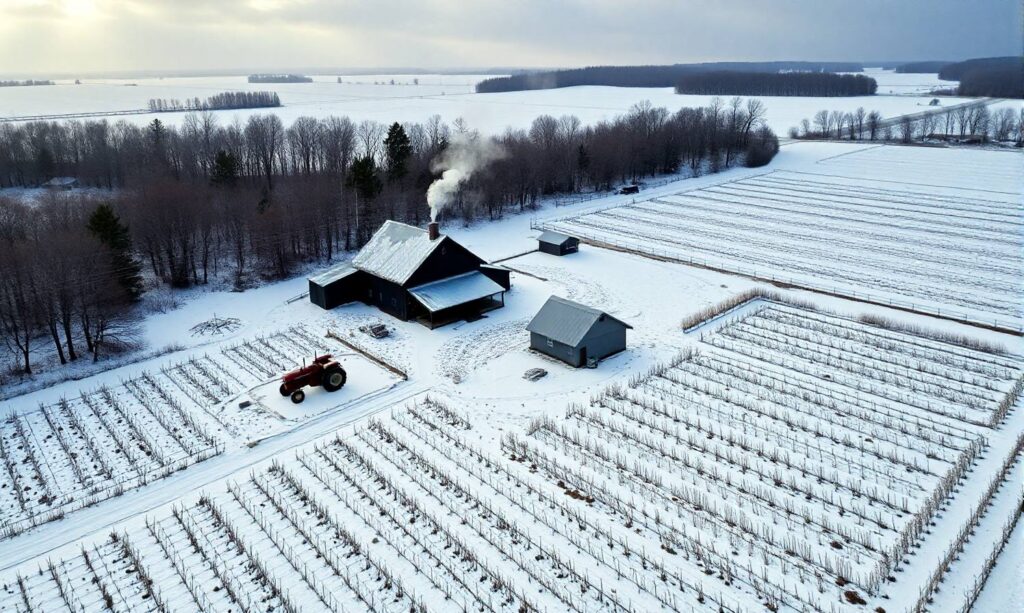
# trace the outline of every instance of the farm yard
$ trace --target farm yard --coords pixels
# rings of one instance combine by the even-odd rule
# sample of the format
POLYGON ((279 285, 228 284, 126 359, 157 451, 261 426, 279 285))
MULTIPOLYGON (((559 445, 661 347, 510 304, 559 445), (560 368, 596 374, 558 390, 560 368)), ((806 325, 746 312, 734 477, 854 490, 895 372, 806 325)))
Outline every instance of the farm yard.
MULTIPOLYGON (((843 164, 859 164, 860 156, 869 156, 870 164, 887 165, 886 157, 872 152, 895 149, 887 147, 858 151, 814 167, 814 173, 780 170, 576 215, 539 222, 536 226, 575 235, 596 243, 824 291, 1017 330, 1024 318, 1024 277, 1020 274, 1024 260, 1024 220, 1020 218, 1018 196, 1012 192, 980 191, 825 174, 846 169, 843 164)), ((995 189, 1012 183, 1008 175, 1019 160, 1015 154, 990 153, 1003 163, 988 183, 995 189)))
POLYGON ((950 537, 942 523, 952 501, 972 506, 981 493, 965 483, 994 463, 1012 466, 1020 445, 1007 457, 1007 437, 994 436, 1005 416, 1001 409, 1020 392, 1024 363, 1016 358, 778 302, 757 300, 750 308, 701 332, 701 340, 673 360, 610 387, 589 400, 500 436, 472 416, 470 408, 429 393, 230 479, 222 489, 197 493, 62 559, 6 579, 0 610, 241 610, 294 611, 366 609, 380 611, 485 610, 779 610, 850 611, 888 607, 929 597, 908 570, 924 543, 950 537), (862 369, 880 371, 868 384, 849 378, 862 369), (831 354, 833 361, 810 360, 807 350, 831 354))
MULTIPOLYGON (((116 385, 106 384, 95 390, 79 390, 77 397, 63 398, 53 404, 10 412, 0 427, 0 538, 8 537, 39 524, 61 518, 66 514, 162 478, 223 452, 226 448, 288 428, 310 416, 310 412, 296 412, 285 399, 277 398, 276 381, 280 373, 298 366, 303 358, 333 350, 337 356, 345 355, 345 364, 361 376, 382 370, 350 351, 338 351, 339 345, 298 325, 285 330, 228 344, 217 353, 193 356, 185 361, 163 363, 158 370, 146 371, 116 385), (253 408, 242 409, 234 400, 242 396, 250 398, 253 408), (271 389, 263 397, 255 392, 268 385, 271 389)), ((356 395, 385 387, 391 379, 387 373, 379 372, 358 384, 356 395)), ((352 400, 351 388, 331 401, 352 400)), ((311 399, 313 411, 324 409, 311 399)))
MULTIPOLYGON (((777 611, 963 613, 990 573, 999 581, 1015 551, 1007 542, 1022 493, 1024 344, 1018 336, 786 287, 627 251, 625 229, 611 249, 586 244, 568 257, 529 252, 537 241, 527 214, 487 224, 445 228, 462 243, 511 269, 513 287, 502 310, 433 330, 357 303, 326 311, 294 297, 306 287, 304 278, 247 291, 243 296, 211 294, 146 322, 164 340, 217 314, 241 324, 221 335, 191 338, 189 348, 117 371, 5 401, 1 433, 0 502, 6 529, 0 542, 0 611, 555 611, 777 611), (574 369, 530 351, 525 325, 552 294, 595 305, 631 324, 626 351, 591 369, 574 369), (277 394, 280 374, 323 351, 341 358, 350 380, 336 396, 315 391, 299 406, 277 394), (364 330, 382 322, 389 336, 375 339, 364 330), (539 381, 522 380, 533 367, 548 371, 539 381)), ((980 180, 954 170, 994 153, 822 143, 786 144, 771 172, 744 168, 645 189, 642 201, 622 196, 539 211, 540 224, 594 223, 608 244, 609 227, 650 232, 641 243, 720 249, 745 267, 754 255, 776 265, 780 274, 831 284, 841 270, 851 291, 884 287, 891 298, 1021 321, 1013 299, 1021 263, 1010 228, 1021 229, 1008 192, 1014 179, 979 162, 980 180), (883 178, 890 158, 906 164, 898 182, 883 178), (927 177, 932 161, 946 176, 927 177)))

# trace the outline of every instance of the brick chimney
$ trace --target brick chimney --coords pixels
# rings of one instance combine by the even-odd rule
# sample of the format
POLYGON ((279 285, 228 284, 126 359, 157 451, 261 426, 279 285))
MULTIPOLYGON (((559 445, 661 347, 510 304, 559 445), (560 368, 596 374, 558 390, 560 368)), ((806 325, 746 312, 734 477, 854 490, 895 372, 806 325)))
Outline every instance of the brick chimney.
POLYGON ((433 241, 439 238, 440 235, 439 230, 439 224, 435 221, 431 221, 427 227, 429 240, 433 241))

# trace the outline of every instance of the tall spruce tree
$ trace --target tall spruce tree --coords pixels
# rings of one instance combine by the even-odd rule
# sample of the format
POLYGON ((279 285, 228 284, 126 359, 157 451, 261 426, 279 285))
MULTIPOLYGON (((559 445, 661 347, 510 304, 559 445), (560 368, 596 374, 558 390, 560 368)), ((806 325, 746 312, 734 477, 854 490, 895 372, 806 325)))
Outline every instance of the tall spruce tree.
POLYGON ((138 301, 144 290, 140 264, 133 254, 131 239, 128 226, 122 223, 110 205, 100 204, 88 219, 87 228, 111 253, 111 272, 125 292, 126 297, 131 301, 138 301))
POLYGON ((384 141, 385 147, 388 180, 394 181, 403 178, 407 171, 407 161, 412 156, 413 150, 410 140, 404 129, 399 123, 395 122, 390 127, 384 141))

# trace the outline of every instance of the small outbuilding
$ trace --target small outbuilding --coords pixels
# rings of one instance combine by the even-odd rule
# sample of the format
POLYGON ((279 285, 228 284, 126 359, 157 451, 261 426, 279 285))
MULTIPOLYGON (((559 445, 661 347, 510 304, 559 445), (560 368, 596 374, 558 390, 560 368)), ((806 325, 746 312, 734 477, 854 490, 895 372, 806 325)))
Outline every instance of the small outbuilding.
POLYGON ((579 242, 578 238, 552 231, 544 231, 538 238, 538 247, 541 252, 559 256, 565 255, 578 252, 579 242))
POLYGON ((604 312, 561 297, 551 296, 526 328, 530 333, 530 348, 565 362, 575 367, 585 366, 595 367, 600 360, 625 350, 626 346, 626 330, 632 326, 604 312))
POLYGON ((79 186, 79 182, 77 178, 73 177, 54 177, 42 184, 42 187, 51 190, 69 190, 79 186))

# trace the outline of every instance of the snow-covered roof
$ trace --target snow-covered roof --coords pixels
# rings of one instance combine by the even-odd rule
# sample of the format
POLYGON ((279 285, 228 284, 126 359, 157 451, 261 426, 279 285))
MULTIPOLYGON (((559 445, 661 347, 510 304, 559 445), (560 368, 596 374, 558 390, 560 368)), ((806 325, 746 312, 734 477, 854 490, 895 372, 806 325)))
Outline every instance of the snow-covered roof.
POLYGON ((64 187, 73 186, 78 183, 78 179, 74 177, 54 177, 43 184, 44 187, 64 187))
POLYGON ((353 259, 351 266, 400 285, 406 282, 426 259, 444 240, 444 235, 431 242, 426 230, 391 220, 387 220, 353 259))
POLYGON ((478 270, 411 288, 408 292, 429 311, 434 312, 506 291, 503 287, 490 279, 478 270))
POLYGON ((630 329, 633 327, 606 313, 561 297, 551 296, 527 326, 527 330, 541 335, 569 346, 576 346, 584 337, 594 324, 603 318, 607 318, 617 322, 630 329))
POLYGON ((347 262, 332 267, 321 273, 308 279, 311 282, 322 287, 345 278, 357 272, 358 271, 347 262))
POLYGON ((555 231, 545 230, 538 238, 539 242, 558 245, 562 245, 572 237, 555 231))

